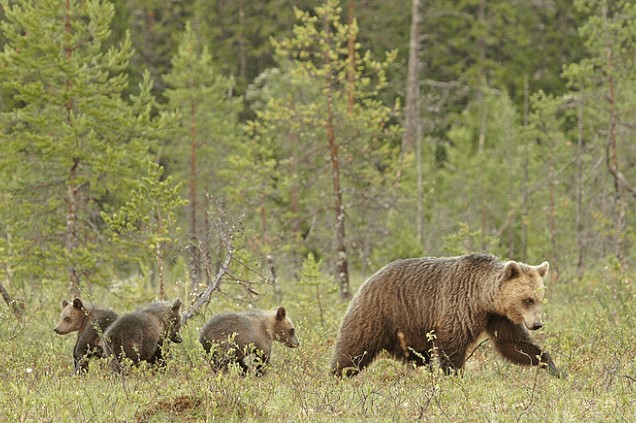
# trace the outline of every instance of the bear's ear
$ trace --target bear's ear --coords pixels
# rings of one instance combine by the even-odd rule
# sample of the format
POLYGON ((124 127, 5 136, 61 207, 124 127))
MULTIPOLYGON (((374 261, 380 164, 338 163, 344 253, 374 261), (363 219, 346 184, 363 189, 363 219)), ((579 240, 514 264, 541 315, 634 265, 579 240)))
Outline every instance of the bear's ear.
POLYGON ((279 307, 276 314, 276 318, 277 320, 281 320, 285 319, 286 315, 286 311, 284 307, 280 306, 282 307, 279 307))
POLYGON ((80 310, 83 308, 83 304, 81 299, 79 297, 75 297, 73 300, 73 307, 80 310))
POLYGON ((504 277, 503 279, 504 281, 512 279, 517 277, 521 273, 521 269, 518 263, 514 261, 510 261, 505 264, 504 271, 504 277))
POLYGON ((70 303, 65 299, 64 298, 61 302, 61 306, 63 309, 67 307, 66 306, 70 303))
POLYGON ((544 278, 546 275, 549 269, 549 262, 545 261, 538 266, 536 266, 536 269, 541 277, 544 278))
POLYGON ((177 298, 173 303, 171 307, 171 310, 174 312, 178 312, 182 304, 182 300, 179 298, 177 298))

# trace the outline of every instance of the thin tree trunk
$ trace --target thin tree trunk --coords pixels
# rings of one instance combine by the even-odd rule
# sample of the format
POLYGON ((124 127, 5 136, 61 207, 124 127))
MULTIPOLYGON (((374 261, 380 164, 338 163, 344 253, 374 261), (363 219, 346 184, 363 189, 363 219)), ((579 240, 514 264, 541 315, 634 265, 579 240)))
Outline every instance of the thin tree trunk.
MULTIPOLYGON (((550 260, 551 266, 550 274, 552 281, 556 281, 559 275, 558 267, 559 259, 556 231, 557 224, 556 195, 555 191, 557 186, 556 178, 555 165, 553 161, 554 153, 552 150, 548 164, 549 193, 548 202, 548 226, 551 254, 550 260)), ((554 151, 554 141, 552 147, 554 151)))
POLYGON ((417 176, 416 187, 417 193, 416 220, 418 240, 423 249, 425 242, 424 219, 424 200, 423 177, 422 148, 422 127, 421 122, 418 121, 416 132, 415 144, 416 148, 416 168, 417 176))
MULTIPOLYGON (((521 227, 521 260, 525 262, 527 258, 528 213, 529 193, 529 159, 528 138, 527 135, 524 139, 523 179, 522 184, 522 194, 521 227)), ((523 124, 524 128, 527 128, 529 121, 529 79, 528 74, 524 74, 524 97, 523 124)))
POLYGON ((355 18, 355 0, 348 0, 348 24, 349 28, 348 45, 348 62, 347 77, 348 81, 347 96, 348 113, 351 114, 353 112, 354 102, 355 80, 355 47, 356 35, 353 29, 353 25, 355 18))
POLYGON ((581 97, 578 104, 578 125, 576 163, 576 180, 577 188, 575 217, 576 227, 576 238, 578 254, 577 265, 577 276, 580 281, 584 275, 584 248, 583 234, 585 227, 582 216, 583 212, 583 132, 583 105, 581 97))
POLYGON ((259 206, 261 222, 262 232, 262 237, 261 241, 263 245, 267 245, 269 241, 268 229, 267 224, 267 213, 265 203, 265 194, 262 189, 259 193, 259 206))
POLYGON ((79 165, 79 158, 74 158, 72 167, 69 172, 69 177, 67 183, 67 201, 66 224, 66 240, 65 245, 70 261, 67 268, 69 279, 69 290, 72 296, 80 296, 80 273, 75 262, 74 256, 79 244, 77 228, 77 214, 80 206, 79 187, 77 184, 77 169, 79 165))
MULTIPOLYGON (((487 81, 485 64, 486 56, 486 45, 485 34, 482 32, 477 41, 479 57, 478 70, 479 68, 480 80, 477 96, 480 114, 480 120, 478 142, 478 151, 480 152, 484 149, 486 140, 487 122, 486 92, 487 88, 487 81)), ((488 248, 485 236, 488 232, 487 224, 488 220, 487 202, 485 198, 481 199, 481 214, 482 250, 486 252, 488 248)), ((480 0, 478 10, 478 24, 485 28, 485 18, 486 0, 480 0)))
POLYGON ((421 0, 412 0, 412 15, 410 33, 408 67, 407 72, 407 82, 405 104, 405 119, 400 158, 401 157, 411 151, 417 138, 417 131, 420 118, 420 63, 419 59, 420 49, 421 25, 423 20, 421 13, 421 0))
POLYGON ((424 243, 423 188, 422 139, 421 105, 420 94, 421 65, 419 60, 420 54, 420 41, 423 18, 421 7, 421 0, 412 0, 412 15, 410 33, 407 79, 404 129, 400 154, 400 165, 405 154, 409 153, 415 145, 417 199, 416 210, 416 229, 419 242, 424 248, 424 243))
POLYGON ((297 134, 292 132, 287 134, 288 140, 291 146, 290 169, 290 173, 293 179, 290 189, 290 209, 292 216, 291 226, 293 237, 293 242, 298 244, 300 248, 294 249, 292 256, 294 272, 297 276, 296 270, 302 268, 302 247, 306 238, 303 233, 301 225, 300 187, 299 164, 300 159, 299 154, 299 144, 297 134))
MULTIPOLYGON (((487 81, 485 65, 486 53, 486 44, 485 35, 482 34, 477 41, 479 52, 479 64, 481 81, 478 93, 478 100, 481 112, 478 145, 478 149, 481 150, 484 148, 486 138, 487 110, 485 102, 486 98, 487 81)), ((486 0, 480 0, 478 12, 478 21, 480 25, 485 26, 485 18, 486 0)))
MULTIPOLYGON (((73 163, 70 168, 67 183, 67 189, 66 234, 65 246, 70 260, 67 269, 69 280, 69 290, 72 296, 80 296, 80 273, 76 266, 74 256, 79 244, 78 240, 77 217, 80 207, 79 186, 77 182, 77 173, 80 161, 79 157, 73 157, 73 163)), ((65 31, 70 41, 72 28, 70 17, 71 11, 70 0, 66 0, 65 5, 65 31)), ((73 97, 69 95, 66 104, 67 122, 72 125, 73 97)), ((65 53, 66 59, 70 61, 72 54, 72 49, 69 43, 65 47, 65 53)), ((69 93, 72 85, 72 81, 67 79, 66 84, 69 93)))
MULTIPOLYGON (((336 216, 336 279, 338 283, 340 296, 343 301, 349 300, 351 296, 350 292, 348 266, 348 260, 346 246, 345 219, 344 206, 342 198, 342 190, 340 184, 340 172, 339 165, 338 146, 335 134, 334 124, 333 93, 334 89, 332 80, 333 76, 333 71, 328 51, 325 51, 325 64, 328 71, 326 77, 326 94, 327 98, 326 111, 326 120, 325 124, 332 168, 332 177, 334 197, 334 209, 336 216)), ((329 34, 329 17, 325 15, 325 29, 329 34)), ((331 40, 328 40, 328 44, 331 45, 331 40)))
MULTIPOLYGON (((618 163, 617 146, 617 125, 618 117, 615 104, 616 100, 613 71, 613 48, 608 36, 606 44, 607 67, 606 72, 607 76, 608 90, 609 115, 610 123, 607 153, 607 163, 614 180, 615 196, 615 231, 614 240, 615 254, 622 270, 624 271, 626 264, 623 250, 625 222, 625 207, 623 201, 623 192, 618 163)), ((603 12, 605 21, 605 26, 607 26, 607 10, 604 8, 603 12)))
POLYGON ((155 247, 156 259, 157 269, 159 281, 159 298, 163 300, 166 298, 165 292, 164 269, 162 246, 162 242, 158 241, 155 247))
POLYGON ((245 81, 247 78, 247 44, 245 32, 245 5, 244 1, 239 1, 239 31, 238 38, 239 50, 238 54, 239 64, 239 75, 241 79, 245 81))
POLYGON ((197 226, 197 211, 198 207, 197 184, 197 134, 198 130, 197 125, 197 102, 193 99, 191 100, 190 121, 190 142, 191 146, 190 163, 190 182, 189 186, 190 196, 190 270, 190 279, 193 290, 196 290, 200 281, 201 257, 201 250, 199 246, 197 226))

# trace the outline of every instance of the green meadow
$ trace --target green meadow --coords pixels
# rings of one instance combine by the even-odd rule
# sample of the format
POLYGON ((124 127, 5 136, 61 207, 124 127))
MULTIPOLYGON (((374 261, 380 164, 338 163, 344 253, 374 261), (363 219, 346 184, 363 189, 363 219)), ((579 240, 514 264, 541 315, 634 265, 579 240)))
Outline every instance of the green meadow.
MULTIPOLYGON (((216 292, 206 309, 188 321, 182 332, 184 343, 169 345, 171 358, 165 368, 134 368, 124 375, 111 374, 104 362, 93 359, 89 373, 78 377, 73 371, 72 351, 76 333, 60 336, 53 332, 65 293, 45 290, 26 292, 26 316, 19 322, 5 306, 1 311, 0 342, 0 421, 23 422, 83 422, 336 421, 527 422, 636 421, 636 292, 633 275, 620 277, 607 268, 581 281, 563 276, 549 287, 544 309, 546 326, 534 335, 568 374, 567 379, 552 378, 545 369, 516 367, 504 361, 487 342, 478 348, 468 361, 463 377, 444 377, 439 370, 411 369, 383 356, 356 378, 341 381, 329 376, 328 367, 338 325, 346 309, 329 281, 321 280, 317 287, 288 282, 282 284, 283 303, 295 324, 301 344, 297 350, 275 343, 268 372, 262 377, 240 376, 235 370, 215 375, 205 360, 197 333, 209 317, 222 310, 244 310, 251 305, 223 292, 216 292)), ((108 292, 95 287, 88 299, 124 313, 153 298, 152 290, 108 292)), ((253 306, 269 310, 277 305, 269 292, 253 306)), ((168 294, 187 298, 185 290, 176 285, 168 294)), ((364 281, 360 277, 354 281, 355 288, 364 281)))

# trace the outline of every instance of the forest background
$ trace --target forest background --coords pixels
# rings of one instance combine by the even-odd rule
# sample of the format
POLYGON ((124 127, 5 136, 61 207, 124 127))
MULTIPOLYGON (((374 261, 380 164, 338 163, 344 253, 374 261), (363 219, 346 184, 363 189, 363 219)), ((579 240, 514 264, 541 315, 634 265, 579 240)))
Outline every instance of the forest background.
POLYGON ((636 344, 634 286, 636 167, 636 5, 629 1, 581 0, 336 1, 136 0, 0 0, 0 266, 0 289, 7 306, 0 310, 0 370, 3 380, 0 417, 16 420, 141 421, 155 413, 181 413, 195 421, 226 417, 232 420, 392 419, 576 421, 633 418, 636 344), (379 365, 347 386, 328 379, 326 368, 337 326, 356 287, 381 266, 397 258, 482 252, 535 264, 550 261, 547 298, 548 336, 538 335, 571 378, 561 382, 502 366, 489 349, 471 359, 466 378, 440 378, 436 371, 406 378, 398 363, 379 365), (75 295, 124 311, 156 298, 185 298, 186 340, 165 373, 111 383, 106 371, 91 373, 82 384, 71 383, 70 344, 52 333, 61 298, 75 295), (222 309, 268 308, 284 303, 299 327, 300 352, 277 350, 286 366, 273 366, 269 377, 244 381, 215 377, 197 367, 197 331, 209 315, 222 309))
POLYGON ((185 267, 193 289, 209 284, 227 253, 217 222, 241 231, 240 260, 261 281, 277 270, 283 277, 296 277, 309 253, 336 279, 343 299, 350 297, 349 269, 366 274, 392 260, 405 257, 483 252, 534 263, 549 259, 553 277, 582 277, 587 269, 608 265, 624 270, 634 255, 634 204, 636 177, 634 134, 634 6, 627 2, 566 1, 552 2, 476 1, 414 3, 411 17, 401 2, 387 1, 329 2, 148 1, 137 2, 48 1, 36 8, 32 2, 3 1, 0 99, 3 155, 0 160, 1 218, 0 260, 8 290, 66 281, 73 295, 88 286, 136 276, 164 284, 164 271, 185 267))

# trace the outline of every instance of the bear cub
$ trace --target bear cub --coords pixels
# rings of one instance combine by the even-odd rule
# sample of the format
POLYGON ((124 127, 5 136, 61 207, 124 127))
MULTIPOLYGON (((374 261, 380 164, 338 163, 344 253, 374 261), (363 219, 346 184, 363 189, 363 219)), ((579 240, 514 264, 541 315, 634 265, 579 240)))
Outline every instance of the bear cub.
POLYGON ((462 371, 467 357, 475 344, 484 336, 489 336, 496 350, 509 361, 516 364, 546 367, 554 376, 561 376, 550 355, 534 343, 529 331, 541 329, 541 303, 544 297, 544 280, 549 268, 548 262, 533 266, 514 261, 503 262, 490 255, 473 254, 457 257, 432 257, 400 260, 390 263, 370 277, 359 289, 349 306, 337 336, 331 371, 335 376, 354 375, 367 366, 384 350, 397 359, 420 366, 430 365, 434 356, 446 374, 462 371))
POLYGON ((182 339, 180 335, 181 320, 180 309, 182 305, 181 299, 177 299, 172 303, 165 301, 155 301, 133 312, 122 315, 109 327, 105 334, 105 338, 102 343, 105 358, 110 358, 109 365, 112 371, 121 372, 123 359, 128 357, 136 366, 142 361, 152 364, 163 364, 162 346, 165 340, 169 340, 175 343, 181 343, 182 339))
POLYGON ((254 366, 255 375, 262 375, 264 371, 263 366, 269 362, 272 346, 274 340, 282 343, 291 348, 296 348, 299 344, 292 321, 288 317, 284 307, 280 307, 274 312, 253 311, 242 313, 236 313, 228 312, 219 314, 211 318, 202 328, 199 340, 206 352, 210 357, 214 371, 227 370, 229 363, 238 363, 244 375, 250 368, 248 360, 252 353, 256 358, 254 366))
POLYGON ((100 342, 102 337, 107 329, 118 317, 117 313, 108 309, 82 302, 80 298, 76 297, 70 302, 64 299, 61 303, 62 309, 59 321, 53 330, 60 335, 64 335, 76 331, 78 332, 77 339, 73 350, 73 354, 75 371, 79 373, 87 371, 89 366, 88 359, 92 357, 101 357, 103 352, 100 342))

